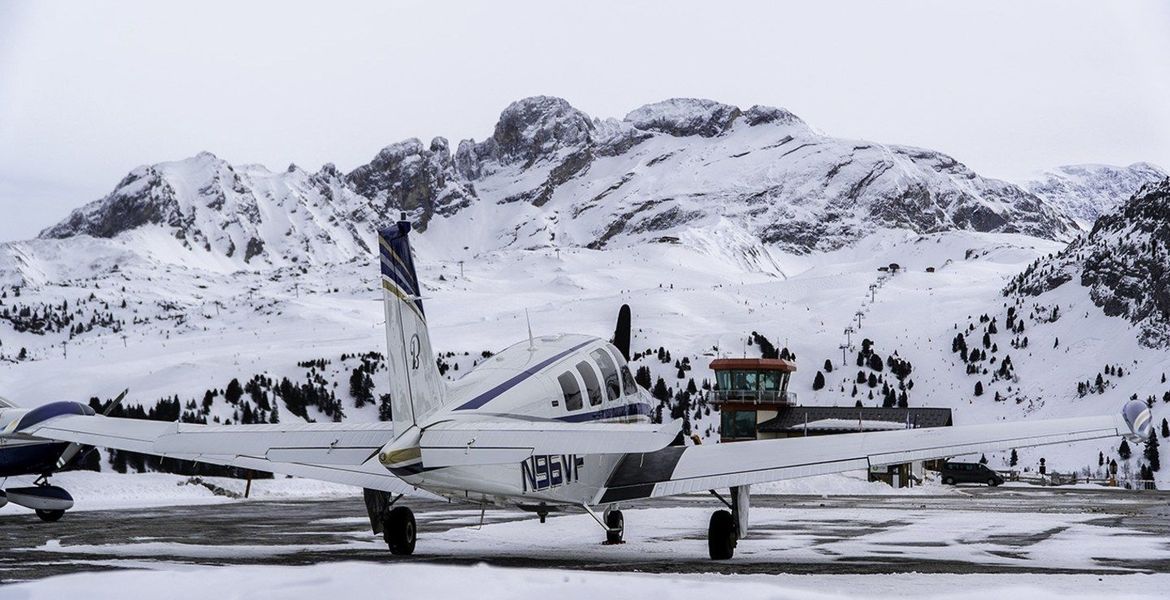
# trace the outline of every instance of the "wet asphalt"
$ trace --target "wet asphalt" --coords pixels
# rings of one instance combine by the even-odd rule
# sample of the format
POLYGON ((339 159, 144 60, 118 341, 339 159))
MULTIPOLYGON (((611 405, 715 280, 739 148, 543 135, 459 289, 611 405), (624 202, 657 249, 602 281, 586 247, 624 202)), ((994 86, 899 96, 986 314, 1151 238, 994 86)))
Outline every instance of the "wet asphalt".
MULTIPOLYGON (((69 513, 58 523, 43 523, 27 512, 0 517, 0 582, 5 583, 86 571, 134 568, 179 568, 185 565, 298 565, 346 561, 390 562, 403 561, 519 567, 694 573, 864 574, 914 571, 920 573, 1059 572, 1170 572, 1170 560, 1159 558, 1099 559, 1093 569, 1038 569, 1036 565, 1012 566, 884 555, 843 556, 833 560, 782 562, 753 560, 709 561, 705 556, 598 559, 547 557, 532 552, 521 542, 487 556, 427 546, 427 536, 452 529, 477 526, 480 516, 479 508, 429 501, 409 501, 419 525, 418 550, 410 557, 392 556, 369 529, 361 498, 302 501, 249 501, 221 504, 69 513), (176 544, 189 550, 175 552, 176 544)), ((1153 537, 1170 549, 1170 492, 1119 492, 1115 491, 964 487, 959 494, 927 496, 753 496, 752 507, 813 508, 840 511, 840 521, 847 522, 855 509, 912 509, 920 511, 961 511, 1003 515, 1022 512, 1090 514, 1092 525, 1153 537)), ((693 496, 631 504, 625 508, 682 507, 718 507, 716 499, 693 496)), ((804 532, 829 540, 872 533, 890 525, 870 523, 865 530, 820 525, 804 532)), ((1007 557, 1014 548, 1032 546, 1059 531, 1026 534, 997 540, 1007 557)), ((483 517, 487 523, 537 519, 532 513, 490 508, 483 517)), ((687 539, 704 538, 705 523, 697 523, 687 539)), ((760 531, 762 535, 783 536, 783 531, 760 531)), ((671 543, 665 537, 654 543, 671 543)))

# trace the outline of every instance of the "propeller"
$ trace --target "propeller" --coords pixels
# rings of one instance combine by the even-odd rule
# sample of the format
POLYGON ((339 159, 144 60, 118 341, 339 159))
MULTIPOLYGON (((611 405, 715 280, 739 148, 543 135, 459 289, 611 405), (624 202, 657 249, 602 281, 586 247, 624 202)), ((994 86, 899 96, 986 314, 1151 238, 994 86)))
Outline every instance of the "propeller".
POLYGON ((630 308, 627 304, 623 304, 619 311, 617 323, 615 330, 613 341, 614 346, 616 346, 627 362, 630 358, 631 330, 631 312, 630 308))
MULTIPOLYGON (((71 461, 82 448, 82 444, 74 442, 68 445, 57 460, 55 469, 60 470, 71 461)), ((128 389, 124 389, 120 394, 107 405, 103 412, 103 416, 109 416, 113 410, 124 398, 128 394, 128 389)))

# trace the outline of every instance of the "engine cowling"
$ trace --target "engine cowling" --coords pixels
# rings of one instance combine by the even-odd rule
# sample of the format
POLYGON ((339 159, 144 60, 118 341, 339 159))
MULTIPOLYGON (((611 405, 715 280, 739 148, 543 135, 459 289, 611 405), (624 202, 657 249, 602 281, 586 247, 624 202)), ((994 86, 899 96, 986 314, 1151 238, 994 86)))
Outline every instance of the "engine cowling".
POLYGON ((1131 400, 1123 407, 1122 416, 1129 430, 1124 436, 1131 442, 1143 442, 1148 439, 1153 425, 1153 421, 1150 409, 1144 402, 1137 400, 1131 400))
POLYGON ((21 506, 36 510, 67 510, 73 507, 74 501, 71 495, 64 489, 56 486, 48 485, 17 488, 10 488, 6 490, 8 501, 21 506))

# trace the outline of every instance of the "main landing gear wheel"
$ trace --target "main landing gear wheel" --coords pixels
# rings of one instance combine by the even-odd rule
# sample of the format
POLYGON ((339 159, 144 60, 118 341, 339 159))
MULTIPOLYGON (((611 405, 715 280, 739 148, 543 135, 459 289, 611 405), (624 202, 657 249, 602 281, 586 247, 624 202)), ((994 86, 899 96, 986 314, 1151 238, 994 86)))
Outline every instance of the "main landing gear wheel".
POLYGON ((606 535, 606 544, 619 544, 623 542, 624 530, 624 518, 621 510, 612 510, 607 513, 605 517, 605 522, 608 529, 606 535))
POLYGON ((400 506, 391 510, 383 522, 383 536, 392 554, 397 555, 412 555, 416 542, 416 523, 412 512, 409 508, 400 506))
POLYGON ((731 512, 726 510, 718 510, 712 514, 708 534, 708 542, 710 558, 714 560, 726 560, 732 558, 737 542, 737 532, 735 520, 731 512))
POLYGON ((65 512, 64 510, 56 510, 36 509, 35 513, 43 522, 55 522, 60 520, 64 516, 65 512))

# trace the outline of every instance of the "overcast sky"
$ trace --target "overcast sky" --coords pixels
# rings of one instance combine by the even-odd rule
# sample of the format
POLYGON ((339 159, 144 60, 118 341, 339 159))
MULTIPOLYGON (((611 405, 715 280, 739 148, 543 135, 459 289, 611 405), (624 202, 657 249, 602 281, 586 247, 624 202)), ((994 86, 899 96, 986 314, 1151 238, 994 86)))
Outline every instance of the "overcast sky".
POLYGON ((516 98, 539 94, 562 96, 591 116, 618 117, 643 104, 675 96, 706 97, 746 107, 756 103, 786 107, 826 134, 930 147, 952 154, 985 175, 1012 180, 1048 166, 1080 162, 1129 163, 1143 159, 1170 169, 1170 2, 1153 1, 949 2, 590 2, 586 3, 294 2, 44 2, 0 1, 0 240, 28 238, 81 204, 105 195, 136 165, 183 158, 206 149, 234 163, 262 163, 279 170, 292 161, 312 171, 329 161, 346 171, 368 160, 383 146, 407 137, 484 138, 490 134, 501 109, 516 98))

